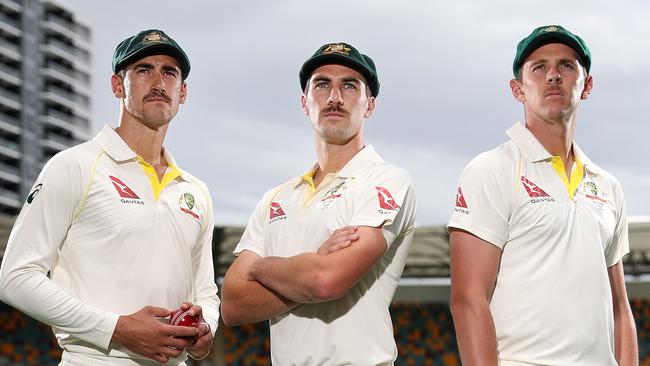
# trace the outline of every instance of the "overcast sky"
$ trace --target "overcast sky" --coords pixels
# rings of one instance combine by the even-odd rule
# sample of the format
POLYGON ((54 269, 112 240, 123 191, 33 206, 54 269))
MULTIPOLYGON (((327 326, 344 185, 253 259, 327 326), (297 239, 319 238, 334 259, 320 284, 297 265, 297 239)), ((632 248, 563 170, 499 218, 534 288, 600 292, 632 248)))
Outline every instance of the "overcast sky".
POLYGON ((372 144, 385 159, 410 171, 417 189, 419 225, 438 225, 446 223, 455 201, 455 188, 462 169, 477 154, 506 140, 505 130, 523 117, 522 105, 514 100, 508 86, 516 44, 539 25, 560 24, 584 38, 593 53, 594 92, 580 105, 576 141, 592 160, 618 177, 626 194, 628 215, 650 215, 650 23, 650 3, 646 0, 618 2, 604 1, 377 1, 196 1, 105 1, 65 0, 93 27, 93 135, 106 123, 116 125, 119 101, 110 93, 111 55, 118 42, 146 28, 161 28, 179 43, 190 57, 192 68, 188 81, 188 100, 174 119, 165 144, 181 167, 205 181, 213 195, 216 224, 244 225, 261 195, 268 189, 307 170, 315 160, 311 126, 300 110, 298 72, 303 62, 323 43, 346 41, 374 59, 378 69, 381 89, 373 117, 366 122, 366 143, 372 144))

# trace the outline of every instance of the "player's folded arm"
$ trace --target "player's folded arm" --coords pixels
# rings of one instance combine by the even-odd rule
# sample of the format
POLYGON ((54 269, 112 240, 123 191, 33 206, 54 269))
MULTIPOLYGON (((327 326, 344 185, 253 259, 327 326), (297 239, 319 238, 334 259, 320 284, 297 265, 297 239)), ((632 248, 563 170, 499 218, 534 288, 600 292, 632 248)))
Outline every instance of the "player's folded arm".
POLYGON ((260 259, 259 255, 249 250, 243 250, 231 265, 226 274, 222 288, 221 315, 225 325, 232 326, 262 321, 284 313, 298 305, 255 280, 248 274, 252 264, 260 259))
POLYGON ((350 246, 327 255, 321 255, 313 253, 307 253, 285 258, 277 257, 267 257, 255 262, 251 268, 251 274, 256 280, 278 292, 289 299, 301 303, 310 303, 327 301, 339 298, 345 294, 380 258, 386 252, 387 246, 381 228, 363 226, 358 228, 359 239, 350 246))

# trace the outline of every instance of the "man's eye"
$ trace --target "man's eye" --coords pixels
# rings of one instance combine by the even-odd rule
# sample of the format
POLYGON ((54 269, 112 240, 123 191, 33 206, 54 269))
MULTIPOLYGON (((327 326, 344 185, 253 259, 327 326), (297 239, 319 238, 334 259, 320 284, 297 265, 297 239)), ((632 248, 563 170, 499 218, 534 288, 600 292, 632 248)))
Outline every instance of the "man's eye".
POLYGON ((543 65, 537 65, 533 67, 533 71, 542 70, 546 69, 545 68, 545 66, 543 65))
POLYGON ((346 83, 342 86, 346 89, 352 90, 356 90, 356 85, 353 83, 346 83))
POLYGON ((570 70, 575 68, 573 64, 567 63, 565 63, 560 66, 565 69, 569 69, 570 70))
POLYGON ((315 88, 317 89, 326 88, 329 86, 329 83, 325 82, 319 82, 315 84, 315 88))

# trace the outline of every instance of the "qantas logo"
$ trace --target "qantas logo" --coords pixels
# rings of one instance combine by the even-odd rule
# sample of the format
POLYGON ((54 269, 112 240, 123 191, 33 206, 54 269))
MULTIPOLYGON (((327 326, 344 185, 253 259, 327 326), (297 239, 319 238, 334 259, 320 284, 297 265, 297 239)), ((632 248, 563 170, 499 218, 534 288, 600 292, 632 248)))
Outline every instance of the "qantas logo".
POLYGON ((526 178, 526 177, 522 175, 520 179, 531 200, 531 203, 544 202, 554 202, 555 200, 551 197, 543 190, 534 183, 526 178))
POLYGON ((544 191, 532 182, 523 176, 521 176, 521 181, 528 194, 531 198, 542 197, 549 197, 549 195, 544 191))
POLYGON ((464 195, 460 186, 457 188, 456 201, 455 207, 453 211, 465 214, 469 214, 470 212, 466 201, 464 195))
POLYGON ((376 187, 379 203, 380 208, 379 213, 388 213, 383 210, 392 211, 399 210, 400 206, 396 203, 394 199, 390 193, 386 188, 382 187, 376 187))
POLYGON ((270 213, 269 217, 270 223, 277 221, 286 219, 286 215, 279 203, 273 201, 270 205, 270 213))
POLYGON ((115 188, 122 199, 121 200, 122 203, 141 204, 145 204, 134 191, 129 188, 126 184, 116 177, 109 175, 111 182, 115 188))
POLYGON ((463 208, 468 208, 466 201, 462 192, 462 190, 460 186, 459 186, 457 190, 456 201, 456 207, 463 208))

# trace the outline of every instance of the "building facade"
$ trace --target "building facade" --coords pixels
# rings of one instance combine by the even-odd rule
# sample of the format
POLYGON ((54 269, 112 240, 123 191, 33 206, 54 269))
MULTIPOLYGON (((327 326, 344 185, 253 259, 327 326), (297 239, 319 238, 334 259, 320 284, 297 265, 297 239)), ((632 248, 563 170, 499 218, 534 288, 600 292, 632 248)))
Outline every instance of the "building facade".
POLYGON ((88 21, 79 18, 73 9, 62 2, 53 0, 0 0, 0 108, 0 215, 12 216, 18 214, 23 202, 43 165, 50 157, 58 152, 88 139, 91 123, 91 29, 88 21))

